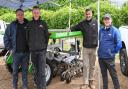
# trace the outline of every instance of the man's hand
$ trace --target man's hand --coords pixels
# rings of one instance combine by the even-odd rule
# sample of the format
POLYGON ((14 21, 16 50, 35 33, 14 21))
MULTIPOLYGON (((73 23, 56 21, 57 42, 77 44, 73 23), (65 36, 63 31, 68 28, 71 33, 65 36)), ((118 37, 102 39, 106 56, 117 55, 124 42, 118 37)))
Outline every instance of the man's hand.
POLYGON ((65 29, 68 31, 66 32, 71 32, 71 29, 69 28, 65 29))
POLYGON ((8 50, 7 49, 3 49, 0 53, 0 57, 2 56, 6 56, 4 55, 6 54, 8 50))

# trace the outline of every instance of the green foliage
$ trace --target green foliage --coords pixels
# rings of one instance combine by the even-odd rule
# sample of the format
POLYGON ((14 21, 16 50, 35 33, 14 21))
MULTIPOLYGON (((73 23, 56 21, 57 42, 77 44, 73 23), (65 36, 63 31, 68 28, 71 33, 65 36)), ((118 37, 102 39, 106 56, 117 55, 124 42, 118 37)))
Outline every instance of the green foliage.
POLYGON ((29 19, 27 20, 32 20, 32 15, 31 11, 26 11, 25 14, 25 18, 29 19))
POLYGON ((13 12, 13 11, 7 8, 0 7, 0 16, 7 13, 13 12))
POLYGON ((120 9, 114 7, 114 6, 107 2, 106 3, 102 2, 100 4, 100 18, 101 24, 103 24, 103 20, 102 20, 104 15, 107 13, 111 14, 113 21, 113 25, 116 25, 114 26, 119 27, 121 25, 120 18, 120 13, 119 15, 120 9))
POLYGON ((39 4, 40 8, 47 10, 57 10, 62 8, 66 6, 69 6, 69 2, 71 1, 72 5, 72 9, 73 8, 86 7, 87 6, 91 3, 95 3, 97 0, 52 0, 52 1, 45 3, 41 5, 40 6, 39 4))
MULTIPOLYGON (((43 11, 42 14, 43 12, 42 16, 46 21, 48 24, 49 28, 55 28, 62 29, 68 27, 69 15, 69 7, 64 7, 66 8, 63 8, 57 11, 53 12, 52 11, 48 12, 43 11)), ((72 9, 71 18, 71 24, 75 24, 79 22, 83 17, 83 10, 72 9)))
POLYGON ((13 13, 7 13, 3 14, 1 17, 0 15, 0 19, 5 20, 3 21, 9 22, 13 21, 15 18, 15 14, 13 13))
POLYGON ((52 17, 53 19, 54 12, 52 11, 41 10, 42 15, 41 13, 41 15, 42 19, 46 21, 48 25, 49 28, 53 28, 53 25, 51 25, 55 23, 53 22, 52 21, 52 17))
MULTIPOLYGON (((67 28, 69 24, 69 0, 56 0, 56 4, 57 2, 60 6, 55 5, 51 4, 47 5, 48 3, 39 6, 42 8, 41 11, 42 15, 41 13, 42 20, 43 18, 48 24, 49 28, 56 29, 67 28)), ((103 24, 102 21, 103 15, 106 13, 110 13, 112 16, 113 20, 113 24, 117 27, 121 26, 122 25, 128 25, 128 4, 125 4, 123 8, 119 8, 121 9, 115 7, 109 3, 108 2, 109 0, 105 2, 103 1, 100 2, 100 20, 101 24, 103 24)), ((86 8, 91 7, 94 12, 94 18, 98 19, 97 18, 97 14, 98 16, 97 9, 97 0, 72 0, 71 21, 71 25, 75 25, 76 24, 84 19, 84 13, 86 8)), ((15 20, 15 12, 9 9, 5 8, 0 8, 0 19, 4 20, 5 21, 10 22, 14 20, 15 20)), ((32 15, 30 10, 26 10, 28 11, 25 11, 25 17, 29 20, 33 19, 32 18, 32 15)))
POLYGON ((120 22, 125 25, 128 25, 128 4, 126 5, 122 8, 118 14, 119 14, 121 22, 120 20, 120 22))

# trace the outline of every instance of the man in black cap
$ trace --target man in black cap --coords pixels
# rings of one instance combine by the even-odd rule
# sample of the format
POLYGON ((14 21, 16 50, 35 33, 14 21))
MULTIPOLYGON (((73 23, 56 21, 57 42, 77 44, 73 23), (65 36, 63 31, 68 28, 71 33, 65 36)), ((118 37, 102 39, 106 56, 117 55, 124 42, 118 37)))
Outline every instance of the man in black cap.
POLYGON ((122 46, 121 38, 120 33, 118 29, 116 27, 112 26, 112 19, 110 14, 105 14, 103 18, 104 25, 105 26, 101 28, 99 32, 99 47, 98 51, 99 63, 101 70, 101 72, 103 80, 103 89, 108 89, 108 75, 107 71, 109 71, 111 77, 114 85, 114 89, 120 89, 120 85, 118 80, 117 73, 115 67, 115 54, 118 53, 118 52, 122 46))

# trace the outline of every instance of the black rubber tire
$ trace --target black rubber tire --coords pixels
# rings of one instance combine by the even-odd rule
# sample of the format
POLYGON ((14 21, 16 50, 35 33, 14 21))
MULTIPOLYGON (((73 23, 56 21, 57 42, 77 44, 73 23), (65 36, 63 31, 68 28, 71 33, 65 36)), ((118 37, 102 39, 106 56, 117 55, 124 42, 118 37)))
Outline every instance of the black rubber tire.
POLYGON ((128 76, 128 60, 127 53, 125 48, 123 48, 120 50, 119 57, 120 61, 120 65, 121 71, 123 75, 128 76))
MULTIPOLYGON (((47 82, 46 80, 46 84, 49 85, 52 79, 53 68, 49 60, 47 58, 46 64, 50 67, 51 73, 50 77, 49 78, 47 82)), ((13 71, 12 64, 6 64, 6 66, 9 72, 12 74, 13 71)), ((19 72, 21 72, 21 70, 23 69, 19 68, 19 72)))
POLYGON ((50 84, 53 77, 52 73, 53 75, 53 68, 51 63, 49 59, 48 60, 47 58, 46 63, 50 68, 51 72, 51 74, 48 80, 49 81, 46 81, 47 86, 50 84))
POLYGON ((64 81, 65 80, 65 76, 64 78, 63 73, 61 73, 60 76, 60 81, 64 81))
MULTIPOLYGON (((53 77, 52 75, 53 71, 53 68, 50 61, 47 59, 46 62, 46 66, 50 68, 51 73, 48 79, 46 79, 46 83, 47 87, 50 83, 53 77)), ((35 73, 36 70, 35 69, 33 65, 33 69, 32 72, 33 70, 33 75, 34 83, 36 84, 37 83, 36 78, 37 77, 35 73)), ((46 78, 47 78, 48 74, 46 74, 46 78)))
MULTIPOLYGON (((11 74, 12 74, 13 70, 12 64, 6 64, 6 67, 11 74)), ((21 72, 22 70, 22 68, 19 68, 18 72, 21 72)))
POLYGON ((49 62, 51 63, 49 64, 52 64, 52 66, 51 66, 53 70, 52 72, 52 76, 53 78, 57 76, 58 72, 58 66, 57 66, 58 64, 59 63, 53 60, 49 62))
MULTIPOLYGON (((52 75, 53 71, 53 68, 50 61, 47 59, 46 62, 46 66, 50 68, 51 73, 48 79, 46 79, 46 85, 48 86, 50 83, 53 77, 52 75)), ((33 75, 34 83, 36 84, 37 83, 36 78, 37 77, 35 73, 36 69, 35 71, 34 65, 32 71, 33 71, 33 75)), ((47 75, 49 74, 45 74, 47 75)), ((46 76, 46 77, 47 77, 48 76, 46 76)))
POLYGON ((71 82, 71 76, 68 72, 65 77, 67 85, 68 84, 71 82))
POLYGON ((12 64, 6 64, 6 67, 11 74, 12 74, 13 71, 12 64))

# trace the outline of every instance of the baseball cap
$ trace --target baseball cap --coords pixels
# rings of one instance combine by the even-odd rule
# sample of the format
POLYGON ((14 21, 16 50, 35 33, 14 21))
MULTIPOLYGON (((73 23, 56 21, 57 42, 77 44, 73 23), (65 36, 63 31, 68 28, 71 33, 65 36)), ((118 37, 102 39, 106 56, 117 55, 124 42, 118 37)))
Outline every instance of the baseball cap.
POLYGON ((103 18, 106 19, 104 18, 109 18, 110 20, 111 16, 111 15, 107 13, 108 14, 105 14, 103 18))

